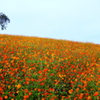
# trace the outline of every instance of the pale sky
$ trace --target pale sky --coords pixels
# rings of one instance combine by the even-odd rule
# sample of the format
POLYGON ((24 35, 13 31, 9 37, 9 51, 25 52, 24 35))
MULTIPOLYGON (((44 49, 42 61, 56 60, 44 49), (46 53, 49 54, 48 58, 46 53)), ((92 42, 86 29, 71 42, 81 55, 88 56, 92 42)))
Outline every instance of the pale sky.
POLYGON ((100 44, 100 0, 1 0, 0 3, 0 12, 2 12, 8 16, 10 18, 11 22, 12 23, 8 23, 8 25, 7 30, 1 31, 0 29, 0 33, 3 34, 21 35, 30 36, 34 36, 51 38, 58 39, 63 39, 75 41, 84 42, 89 42, 96 43, 100 44))

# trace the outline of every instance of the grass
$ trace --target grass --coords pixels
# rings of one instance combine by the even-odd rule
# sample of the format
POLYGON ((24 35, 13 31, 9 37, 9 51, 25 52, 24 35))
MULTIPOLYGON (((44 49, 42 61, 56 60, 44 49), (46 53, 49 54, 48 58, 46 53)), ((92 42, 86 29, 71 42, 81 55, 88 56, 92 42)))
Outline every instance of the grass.
POLYGON ((74 41, 59 40, 46 38, 32 37, 22 36, 6 35, 2 34, 4 35, 0 35, 0 100, 99 100, 100 98, 100 45, 91 43, 74 42, 74 41))

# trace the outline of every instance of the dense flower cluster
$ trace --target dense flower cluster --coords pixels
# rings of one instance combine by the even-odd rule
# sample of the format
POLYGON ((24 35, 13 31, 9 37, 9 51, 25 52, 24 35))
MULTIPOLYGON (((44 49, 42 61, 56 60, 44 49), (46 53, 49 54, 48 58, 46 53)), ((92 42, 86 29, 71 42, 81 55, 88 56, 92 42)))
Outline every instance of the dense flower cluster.
POLYGON ((99 100, 100 98, 100 45, 91 43, 87 43, 75 42, 63 40, 52 39, 48 38, 30 37, 24 36, 4 35, 0 35, 0 100, 99 100))

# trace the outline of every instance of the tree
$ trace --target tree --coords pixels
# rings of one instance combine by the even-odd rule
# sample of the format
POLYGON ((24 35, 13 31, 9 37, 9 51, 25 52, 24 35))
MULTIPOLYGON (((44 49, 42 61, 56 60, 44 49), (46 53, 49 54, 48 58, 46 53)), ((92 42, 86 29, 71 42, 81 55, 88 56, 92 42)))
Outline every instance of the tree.
POLYGON ((0 15, 0 22, 1 30, 7 29, 6 28, 7 23, 10 23, 10 19, 7 17, 9 16, 7 16, 1 12, 0 15))

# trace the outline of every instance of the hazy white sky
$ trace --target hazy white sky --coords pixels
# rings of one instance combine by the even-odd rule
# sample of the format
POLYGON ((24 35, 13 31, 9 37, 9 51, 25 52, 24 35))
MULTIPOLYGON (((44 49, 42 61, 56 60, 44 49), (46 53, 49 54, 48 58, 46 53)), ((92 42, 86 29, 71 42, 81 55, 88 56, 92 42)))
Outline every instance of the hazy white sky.
POLYGON ((11 22, 12 23, 8 24, 7 30, 3 31, 0 30, 0 33, 3 34, 7 34, 22 35, 31 36, 46 37, 50 38, 63 39, 75 41, 89 42, 98 43, 100 44, 100 0, 1 0, 0 3, 0 12, 2 12, 4 13, 10 18, 11 22))

